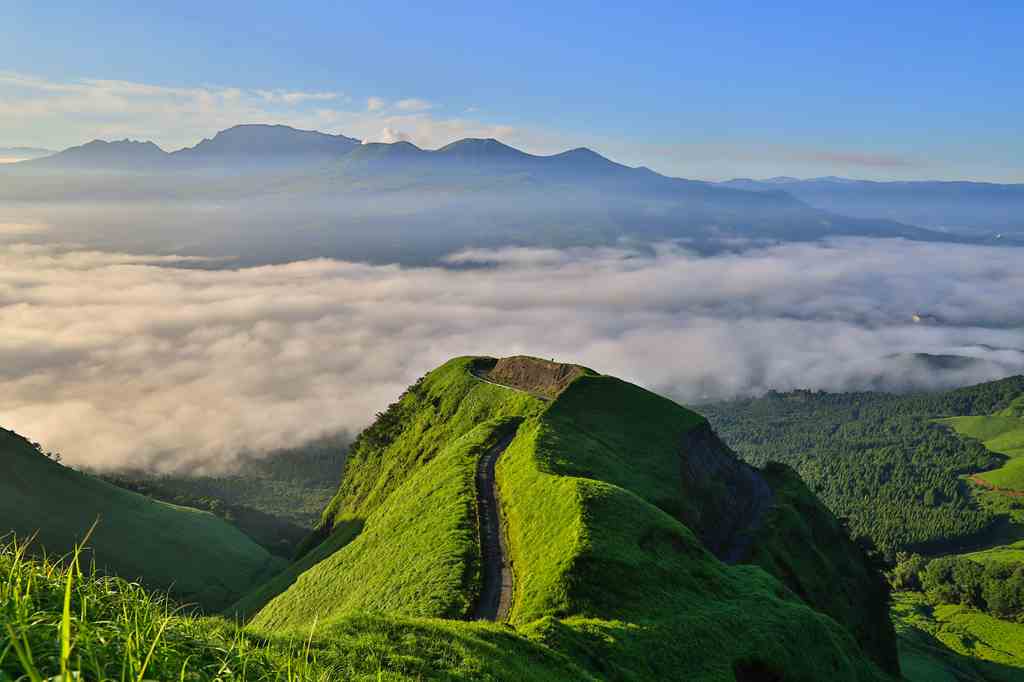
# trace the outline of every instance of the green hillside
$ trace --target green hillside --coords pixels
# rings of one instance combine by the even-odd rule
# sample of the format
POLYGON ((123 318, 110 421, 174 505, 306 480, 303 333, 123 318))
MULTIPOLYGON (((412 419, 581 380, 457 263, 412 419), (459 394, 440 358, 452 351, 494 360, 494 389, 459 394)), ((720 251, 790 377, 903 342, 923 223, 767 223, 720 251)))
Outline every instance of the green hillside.
POLYGON ((909 682, 1020 682, 1024 681, 1024 624, 1001 620, 965 606, 948 604, 931 605, 922 594, 914 592, 896 594, 893 613, 900 639, 902 672, 909 682))
POLYGON ((997 563, 1000 564, 1020 564, 1024 565, 1024 540, 1009 545, 999 546, 963 555, 967 558, 983 564, 997 563))
POLYGON ((274 682, 385 681, 459 680, 470 681, 574 680, 585 682, 597 680, 555 651, 496 624, 473 624, 366 614, 343 617, 329 627, 311 628, 300 636, 282 635, 256 636, 221 618, 201 617, 182 610, 163 596, 121 579, 103 577, 68 565, 27 558, 17 545, 0 542, 0 680, 161 680, 274 682))
POLYGON ((156 501, 60 465, 44 456, 25 439, 10 431, 0 429, 0 459, 5 473, 0 478, 0 535, 12 532, 24 539, 36 533, 35 547, 57 557, 68 553, 98 518, 99 523, 89 542, 99 566, 128 579, 141 579, 147 586, 173 589, 175 596, 210 609, 222 608, 236 599, 239 595, 266 580, 282 567, 282 563, 231 525, 209 513, 156 501))
MULTIPOLYGON (((553 652, 596 679, 817 680, 888 680, 882 668, 895 671, 895 639, 886 616, 887 596, 863 552, 846 537, 840 525, 784 467, 769 475, 741 463, 718 441, 701 416, 631 384, 581 368, 543 380, 555 363, 527 361, 525 374, 498 371, 507 360, 458 357, 417 382, 353 443, 343 480, 299 562, 245 598, 229 612, 251 617, 249 631, 270 638, 346 627, 369 613, 388 620, 397 659, 419 632, 442 638, 476 638, 496 627, 467 621, 480 595, 482 565, 474 475, 480 455, 510 440, 497 462, 496 483, 514 578, 509 624, 520 651, 553 652), (488 370, 521 381, 522 390, 480 380, 488 370), (781 545, 796 538, 807 546, 786 550, 781 545)), ((504 679, 502 672, 490 666, 473 679, 504 679)), ((567 679, 552 670, 534 679, 567 679)), ((446 678, 452 672, 433 667, 433 675, 446 678)))
POLYGON ((988 450, 1006 456, 1007 460, 1003 465, 995 469, 979 473, 976 477, 984 484, 998 489, 1024 492, 1024 393, 1007 407, 993 415, 981 416, 963 416, 942 420, 963 436, 981 441, 988 450))

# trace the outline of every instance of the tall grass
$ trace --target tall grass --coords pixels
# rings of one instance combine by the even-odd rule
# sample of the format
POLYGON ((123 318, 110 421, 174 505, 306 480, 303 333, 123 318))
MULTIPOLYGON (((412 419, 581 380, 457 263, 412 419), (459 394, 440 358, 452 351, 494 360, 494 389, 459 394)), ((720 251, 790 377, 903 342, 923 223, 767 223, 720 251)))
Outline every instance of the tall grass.
POLYGON ((97 573, 94 566, 80 566, 78 551, 60 559, 32 557, 27 542, 0 538, 0 682, 192 682, 245 680, 255 682, 289 682, 461 680, 589 680, 588 676, 564 657, 501 626, 429 619, 413 619, 380 614, 356 614, 328 623, 317 621, 288 633, 270 635, 242 628, 221 618, 200 617, 161 594, 149 592, 140 585, 97 573))
POLYGON ((199 617, 173 604, 165 595, 150 593, 138 584, 98 574, 93 566, 81 567, 81 543, 67 558, 29 557, 29 543, 8 537, 0 546, 0 678, 38 682, 104 681, 139 682, 146 680, 301 680, 332 679, 327 669, 318 670, 312 630, 304 642, 271 643, 251 636, 223 620, 199 617))

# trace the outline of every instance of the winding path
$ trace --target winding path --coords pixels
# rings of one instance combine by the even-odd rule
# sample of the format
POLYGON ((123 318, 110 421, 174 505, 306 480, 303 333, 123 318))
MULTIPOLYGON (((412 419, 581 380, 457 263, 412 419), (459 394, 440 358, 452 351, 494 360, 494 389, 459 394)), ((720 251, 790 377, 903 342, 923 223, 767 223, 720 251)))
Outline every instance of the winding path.
MULTIPOLYGON (((482 584, 479 598, 472 619, 505 622, 508 618, 512 603, 514 579, 495 478, 495 467, 498 459, 505 451, 515 436, 515 431, 499 439, 478 461, 475 477, 479 531, 482 561, 482 584)), ((773 494, 767 482, 752 468, 748 468, 735 460, 737 466, 735 486, 739 489, 748 488, 744 491, 747 503, 738 510, 739 521, 711 551, 723 561, 734 564, 745 560, 755 539, 755 532, 762 524, 773 502, 773 494)), ((698 442, 689 444, 699 451, 705 450, 721 463, 733 463, 735 456, 730 452, 717 452, 718 448, 727 450, 710 430, 704 438, 697 434, 698 442)), ((549 402, 550 397, 491 380, 487 374, 472 368, 470 373, 479 381, 530 395, 549 402)))
POLYGON ((496 489, 495 464, 515 436, 514 432, 505 436, 482 456, 477 463, 476 482, 480 540, 483 568, 483 582, 479 600, 474 615, 474 620, 487 620, 501 622, 507 620, 512 601, 513 577, 505 534, 502 525, 501 508, 496 489))

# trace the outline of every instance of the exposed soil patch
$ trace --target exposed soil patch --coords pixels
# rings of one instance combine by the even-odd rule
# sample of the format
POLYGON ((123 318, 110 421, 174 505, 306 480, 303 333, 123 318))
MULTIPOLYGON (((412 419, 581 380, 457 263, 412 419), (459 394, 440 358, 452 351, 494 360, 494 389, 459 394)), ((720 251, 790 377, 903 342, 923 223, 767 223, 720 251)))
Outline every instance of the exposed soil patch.
POLYGON ((548 399, 554 399, 576 378, 591 371, 579 365, 561 363, 527 356, 513 356, 499 359, 492 367, 481 366, 477 372, 480 377, 488 381, 514 388, 548 399))
POLYGON ((994 485, 976 475, 972 475, 968 477, 971 482, 979 486, 1009 497, 1024 497, 1024 491, 1001 488, 994 485))

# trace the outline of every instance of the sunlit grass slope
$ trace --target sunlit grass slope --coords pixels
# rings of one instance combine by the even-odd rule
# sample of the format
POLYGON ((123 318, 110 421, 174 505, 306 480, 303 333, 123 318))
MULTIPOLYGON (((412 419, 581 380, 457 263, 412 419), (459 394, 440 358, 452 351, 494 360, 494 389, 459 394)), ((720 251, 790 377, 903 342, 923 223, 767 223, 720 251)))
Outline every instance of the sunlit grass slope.
POLYGON ((985 550, 964 554, 963 556, 977 562, 984 564, 996 563, 1001 564, 1024 564, 1024 541, 1020 541, 1013 544, 993 547, 985 550))
POLYGON ((542 645, 518 636, 500 626, 373 615, 353 615, 338 619, 328 627, 318 627, 293 635, 258 635, 218 618, 202 618, 184 614, 170 601, 122 579, 102 577, 61 564, 27 558, 15 544, 0 544, 0 680, 220 680, 333 682, 339 680, 406 681, 439 680, 489 680, 515 682, 526 680, 590 680, 594 679, 563 656, 542 645))
POLYGON ((543 402, 526 394, 479 381, 469 373, 471 359, 447 363, 410 388, 351 448, 345 474, 338 493, 325 510, 317 536, 326 539, 287 570, 234 606, 234 612, 244 617, 259 612, 254 624, 281 627, 307 624, 315 614, 322 618, 358 608, 428 616, 460 618, 470 609, 479 581, 479 552, 477 544, 474 478, 476 460, 480 453, 524 417, 541 411, 543 402))
POLYGON ((141 579, 147 586, 173 589, 175 595, 210 609, 221 609, 244 592, 268 579, 284 564, 231 525, 209 513, 159 502, 114 486, 51 461, 35 450, 27 440, 12 432, 0 428, 0 459, 3 473, 0 477, 0 535, 14 533, 26 539, 36 533, 35 549, 59 556, 68 553, 98 519, 98 524, 89 543, 100 566, 130 580, 141 579))
POLYGON ((999 413, 989 416, 970 416, 956 417, 943 420, 963 436, 981 441, 986 448, 1009 458, 1003 466, 997 469, 979 474, 979 478, 991 485, 1005 490, 1024 491, 1024 396, 1021 396, 999 413))
POLYGON ((959 682, 965 680, 980 682, 1024 682, 1024 625, 997 619, 964 606, 950 605, 932 606, 919 593, 903 592, 895 595, 893 614, 900 640, 900 652, 903 675, 911 682, 959 682))
MULTIPOLYGON (((708 489, 687 500, 679 466, 684 435, 706 424, 703 418, 667 400, 610 377, 584 374, 552 403, 477 380, 469 371, 480 359, 458 358, 433 371, 406 393, 354 445, 338 495, 325 512, 318 541, 292 569, 237 605, 242 613, 256 613, 250 626, 254 632, 297 635, 315 624, 329 629, 365 613, 407 614, 406 627, 465 617, 476 598, 480 573, 472 476, 477 457, 512 428, 516 435, 498 463, 497 476, 515 574, 515 595, 510 620, 522 647, 535 646, 561 653, 599 679, 814 680, 886 680, 843 623, 813 609, 761 567, 725 565, 712 556, 678 517, 708 489)), ((444 626, 454 633, 478 633, 482 626, 452 620, 444 626)))

